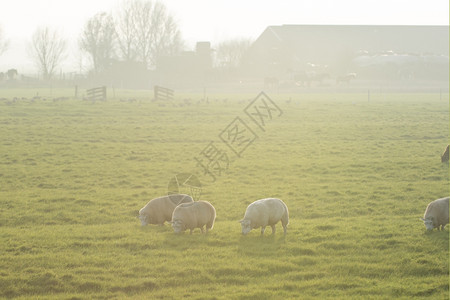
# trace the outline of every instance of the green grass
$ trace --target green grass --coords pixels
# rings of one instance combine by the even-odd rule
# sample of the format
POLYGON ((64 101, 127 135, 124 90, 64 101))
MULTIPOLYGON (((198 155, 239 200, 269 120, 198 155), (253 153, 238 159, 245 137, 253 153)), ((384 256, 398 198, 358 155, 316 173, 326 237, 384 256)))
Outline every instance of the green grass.
MULTIPOLYGON (((441 164, 439 156, 449 141, 449 103, 435 94, 396 94, 371 97, 371 102, 362 94, 323 94, 271 95, 283 111, 282 115, 268 122, 264 132, 254 126, 243 111, 248 100, 257 94, 210 96, 210 103, 198 102, 202 95, 183 95, 167 106, 149 101, 144 92, 117 91, 116 99, 94 103, 74 99, 61 101, 20 99, 35 96, 35 91, 10 90, 6 98, 19 97, 18 102, 0 100, 0 298, 67 299, 178 299, 182 298, 201 299, 371 299, 416 298, 447 299, 449 295, 449 231, 427 233, 420 219, 429 201, 449 195, 448 164, 441 164), (203 184, 201 199, 210 201, 217 209, 217 219, 213 230, 206 237, 197 230, 193 234, 175 235, 170 226, 141 226, 135 214, 149 199, 166 194, 169 180, 177 173, 197 173, 203 184), (218 135, 237 115, 247 122, 259 137, 238 158, 229 151, 230 165, 213 183, 209 183, 194 159, 211 141, 226 150, 218 135), (239 223, 249 202, 266 197, 279 197, 289 206, 290 222, 286 238, 279 223, 276 236, 270 235, 270 227, 262 238, 255 229, 246 237, 241 236, 239 223), (185 98, 192 98, 192 105, 181 105, 185 98)), ((72 91, 54 90, 51 95, 72 96, 72 91)))

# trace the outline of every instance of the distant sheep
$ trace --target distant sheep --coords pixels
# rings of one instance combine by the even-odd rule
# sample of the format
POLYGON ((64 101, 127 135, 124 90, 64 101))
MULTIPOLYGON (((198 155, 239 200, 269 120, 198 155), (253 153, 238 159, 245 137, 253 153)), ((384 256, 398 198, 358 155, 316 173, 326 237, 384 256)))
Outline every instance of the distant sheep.
POLYGON ((424 214, 424 217, 421 219, 426 227, 427 230, 433 230, 435 227, 439 230, 444 229, 445 225, 449 223, 449 197, 441 198, 433 201, 429 203, 424 214))
POLYGON ((139 210, 139 217, 142 226, 149 224, 156 224, 163 225, 165 221, 170 222, 172 218, 172 214, 176 206, 182 203, 190 203, 194 201, 191 196, 184 194, 174 194, 157 198, 156 198, 148 202, 144 207, 139 210))
POLYGON ((449 146, 448 144, 445 150, 441 156, 441 162, 448 162, 449 160, 449 146))
POLYGON ((261 235, 263 235, 265 230, 265 226, 271 226, 272 230, 272 234, 275 234, 275 225, 281 220, 285 236, 287 230, 287 226, 289 222, 289 214, 288 209, 286 205, 282 200, 274 198, 267 198, 265 199, 258 200, 250 204, 247 208, 243 219, 240 221, 242 229, 242 234, 246 235, 248 233, 253 229, 261 227, 261 235))
POLYGON ((181 205, 177 206, 173 212, 172 219, 172 226, 175 233, 179 233, 189 229, 191 235, 195 228, 200 228, 202 233, 205 232, 203 228, 206 224, 206 233, 213 228, 214 222, 216 217, 216 213, 215 209, 209 202, 205 201, 196 201, 198 202, 179 204, 181 205))

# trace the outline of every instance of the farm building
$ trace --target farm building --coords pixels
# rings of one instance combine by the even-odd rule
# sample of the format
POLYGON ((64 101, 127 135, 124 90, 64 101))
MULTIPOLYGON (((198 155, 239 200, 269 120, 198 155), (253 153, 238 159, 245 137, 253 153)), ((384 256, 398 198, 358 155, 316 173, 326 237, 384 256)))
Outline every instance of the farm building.
POLYGON ((362 76, 371 79, 389 76, 393 79, 436 79, 448 81, 449 65, 449 26, 397 26, 375 25, 284 25, 280 26, 268 26, 252 45, 242 62, 243 70, 248 77, 271 77, 286 80, 295 76, 324 74, 335 77, 352 72, 358 73, 358 77, 362 76))
POLYGON ((167 84, 171 86, 179 86, 183 83, 188 84, 196 82, 204 82, 207 75, 211 70, 212 66, 212 59, 210 42, 197 42, 195 51, 185 51, 177 55, 168 55, 159 57, 156 67, 156 83, 164 85, 167 84))

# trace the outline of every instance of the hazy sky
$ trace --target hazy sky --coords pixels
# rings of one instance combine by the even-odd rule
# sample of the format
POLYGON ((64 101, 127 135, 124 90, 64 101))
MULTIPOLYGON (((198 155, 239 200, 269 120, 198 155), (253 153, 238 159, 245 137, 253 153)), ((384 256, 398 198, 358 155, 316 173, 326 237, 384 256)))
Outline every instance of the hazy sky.
MULTIPOLYGON (((180 26, 181 32, 188 45, 192 48, 196 41, 210 41, 214 44, 226 39, 237 37, 257 38, 267 26, 287 24, 347 24, 430 25, 449 25, 449 0, 443 0, 254 0, 161 0, 168 8, 180 26)), ((0 0, 0 25, 10 42, 10 49, 0 57, 0 72, 7 68, 33 68, 25 50, 33 32, 37 26, 49 26, 58 29, 71 40, 73 51, 70 56, 75 56, 77 46, 76 41, 86 21, 96 13, 102 11, 115 11, 123 0, 0 0)))

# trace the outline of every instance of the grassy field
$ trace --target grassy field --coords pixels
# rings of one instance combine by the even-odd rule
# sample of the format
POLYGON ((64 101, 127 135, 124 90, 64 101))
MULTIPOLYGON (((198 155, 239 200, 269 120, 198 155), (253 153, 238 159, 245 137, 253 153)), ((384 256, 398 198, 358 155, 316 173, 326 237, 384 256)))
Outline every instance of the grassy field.
MULTIPOLYGON (((449 231, 428 233, 420 219, 429 201, 449 195, 449 166, 440 162, 440 155, 449 141, 449 102, 438 94, 399 94, 371 95, 370 103, 365 94, 328 94, 270 95, 279 108, 266 122, 263 130, 254 124, 244 110, 257 94, 235 95, 209 95, 209 104, 198 95, 181 95, 172 103, 164 104, 144 99, 145 93, 124 92, 115 99, 96 103, 72 99, 54 102, 49 98, 30 101, 36 91, 9 91, 0 103, 0 298, 39 299, 122 299, 126 298, 143 299, 371 299, 416 298, 449 299, 449 231), (213 230, 206 236, 199 233, 175 235, 169 225, 141 227, 135 213, 151 199, 167 193, 169 180, 180 173, 197 174, 202 184, 201 199, 211 202, 217 210, 217 219, 213 230), (239 222, 249 202, 266 197, 280 197, 290 209, 290 222, 285 239, 279 223, 274 237, 268 227, 263 238, 256 229, 245 237, 241 235, 239 222), (238 157, 220 138, 236 117, 245 122, 256 138, 238 157), (214 182, 202 170, 196 160, 211 142, 228 155, 228 165, 223 162, 214 182)), ((64 97, 64 91, 53 91, 52 97, 64 97)))

